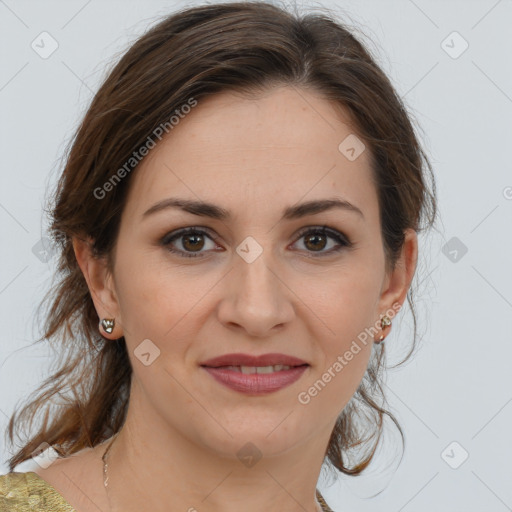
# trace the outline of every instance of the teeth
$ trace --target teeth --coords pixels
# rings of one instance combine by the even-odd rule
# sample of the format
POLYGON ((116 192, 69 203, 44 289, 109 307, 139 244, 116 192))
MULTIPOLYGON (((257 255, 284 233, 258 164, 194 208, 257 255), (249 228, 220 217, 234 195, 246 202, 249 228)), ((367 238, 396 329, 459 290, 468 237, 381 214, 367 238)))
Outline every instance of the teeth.
POLYGON ((244 374, 256 374, 254 373, 262 374, 266 374, 291 369, 291 366, 283 365, 274 365, 272 366, 257 367, 239 366, 229 366, 225 367, 226 369, 240 372, 244 374))

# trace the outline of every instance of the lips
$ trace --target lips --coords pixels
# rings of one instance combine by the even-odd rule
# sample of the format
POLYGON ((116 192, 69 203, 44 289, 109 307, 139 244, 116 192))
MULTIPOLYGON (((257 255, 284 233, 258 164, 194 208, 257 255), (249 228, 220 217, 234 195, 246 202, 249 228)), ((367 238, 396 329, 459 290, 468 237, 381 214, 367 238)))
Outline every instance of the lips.
POLYGON ((263 395, 276 392, 291 385, 300 379, 309 369, 309 365, 303 365, 301 366, 295 366, 288 369, 274 372, 261 374, 257 373, 246 374, 242 372, 229 369, 225 367, 203 367, 201 368, 222 385, 236 392, 248 395, 263 395))
POLYGON ((270 353, 257 356, 253 356, 248 354, 238 353, 232 353, 216 357, 203 362, 199 365, 206 367, 215 368, 232 366, 259 367, 281 365, 295 367, 309 364, 305 361, 296 357, 278 353, 270 353))

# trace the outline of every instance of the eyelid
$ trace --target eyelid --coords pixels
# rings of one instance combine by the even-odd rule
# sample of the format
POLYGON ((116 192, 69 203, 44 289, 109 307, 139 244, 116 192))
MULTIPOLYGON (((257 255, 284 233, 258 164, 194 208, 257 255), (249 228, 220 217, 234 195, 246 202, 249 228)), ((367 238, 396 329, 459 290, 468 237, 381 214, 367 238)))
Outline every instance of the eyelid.
POLYGON ((296 237, 296 241, 301 237, 307 233, 312 232, 319 232, 327 235, 335 239, 339 239, 348 246, 354 245, 353 244, 350 239, 342 232, 337 229, 330 227, 326 225, 314 225, 312 226, 307 226, 303 228, 297 233, 296 237))
MULTIPOLYGON (((208 236, 214 242, 218 244, 218 236, 209 228, 201 226, 188 226, 190 227, 179 228, 175 230, 169 232, 162 237, 160 241, 160 244, 167 248, 174 240, 179 239, 179 238, 188 234, 203 234, 208 236)), ((182 252, 177 250, 172 252, 182 252)))
MULTIPOLYGON (((335 228, 332 228, 326 225, 310 225, 302 228, 295 234, 292 245, 298 242, 302 237, 308 233, 321 233, 337 242, 337 247, 328 251, 305 251, 309 257, 320 258, 338 253, 342 250, 352 248, 354 244, 344 233, 335 228)), ((170 249, 171 242, 179 238, 188 234, 196 234, 205 235, 219 245, 218 236, 214 231, 207 227, 199 226, 190 226, 177 229, 168 233, 160 240, 160 244, 167 248, 171 252, 183 257, 194 258, 203 258, 205 253, 200 251, 195 252, 189 252, 178 249, 170 249)))

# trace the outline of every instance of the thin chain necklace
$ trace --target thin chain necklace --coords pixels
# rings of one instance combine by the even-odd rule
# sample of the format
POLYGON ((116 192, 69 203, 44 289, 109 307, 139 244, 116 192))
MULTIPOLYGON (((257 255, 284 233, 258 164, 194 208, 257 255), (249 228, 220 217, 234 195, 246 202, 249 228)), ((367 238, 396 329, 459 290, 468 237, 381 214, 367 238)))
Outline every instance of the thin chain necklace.
MULTIPOLYGON (((113 443, 119 432, 117 432, 113 437, 111 441, 107 447, 102 457, 103 465, 103 480, 104 486, 106 490, 107 498, 109 503, 109 507, 110 512, 112 512, 112 507, 108 490, 108 468, 107 455, 113 443)), ((321 503, 316 502, 318 512, 323 512, 323 508, 321 503)))
POLYGON ((102 457, 103 465, 103 481, 107 496, 107 497, 109 504, 109 508, 110 512, 112 512, 112 507, 108 490, 108 470, 107 455, 115 439, 119 433, 118 431, 113 437, 111 441, 105 451, 102 457))

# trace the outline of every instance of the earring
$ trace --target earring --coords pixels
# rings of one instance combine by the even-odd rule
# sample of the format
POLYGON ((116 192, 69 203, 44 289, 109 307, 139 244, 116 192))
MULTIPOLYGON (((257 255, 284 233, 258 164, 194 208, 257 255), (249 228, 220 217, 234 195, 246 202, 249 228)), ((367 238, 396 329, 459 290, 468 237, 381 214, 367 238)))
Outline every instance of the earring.
POLYGON ((111 334, 113 331, 115 324, 115 319, 111 319, 105 318, 101 320, 100 324, 100 328, 103 328, 106 333, 111 334))
MULTIPOLYGON (((386 315, 384 315, 381 319, 381 329, 383 329, 387 326, 390 326, 391 324, 391 319, 386 315)), ((385 337, 382 333, 378 341, 375 341, 376 344, 380 344, 384 339, 385 337)))

